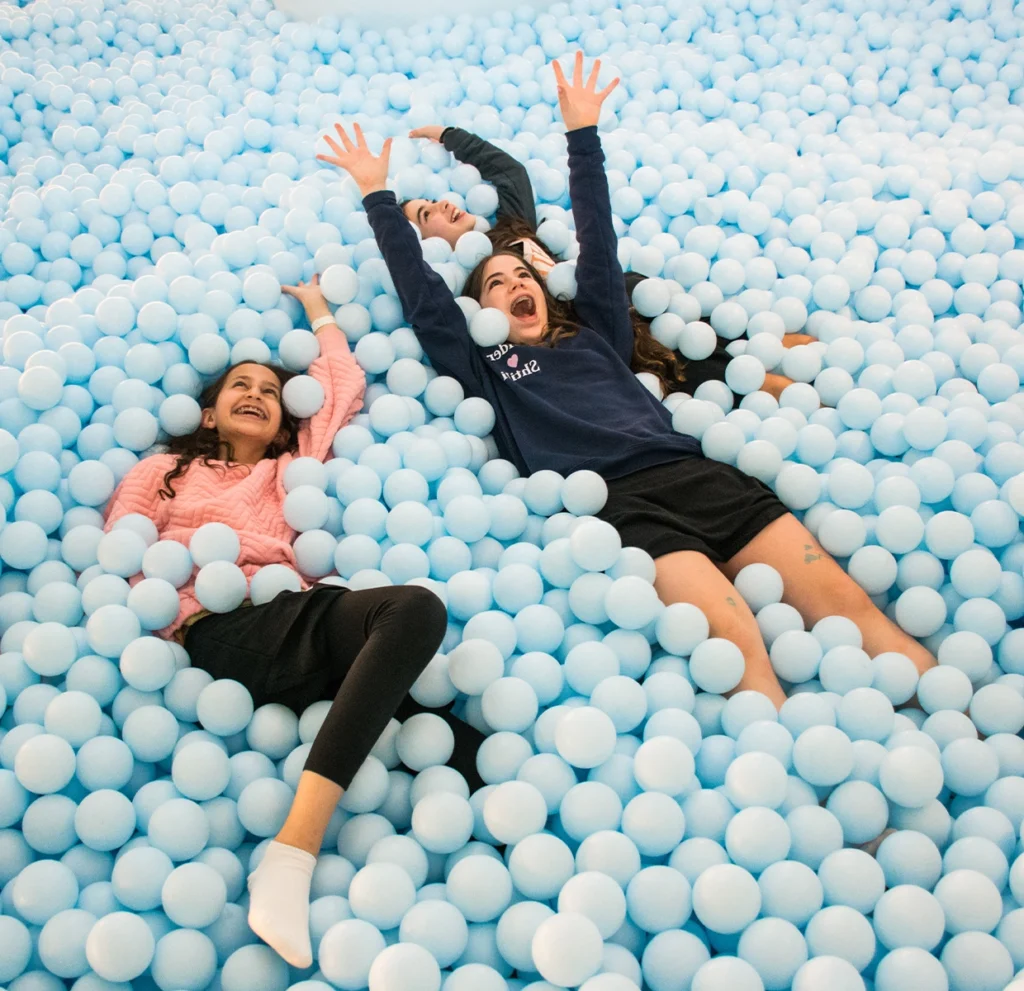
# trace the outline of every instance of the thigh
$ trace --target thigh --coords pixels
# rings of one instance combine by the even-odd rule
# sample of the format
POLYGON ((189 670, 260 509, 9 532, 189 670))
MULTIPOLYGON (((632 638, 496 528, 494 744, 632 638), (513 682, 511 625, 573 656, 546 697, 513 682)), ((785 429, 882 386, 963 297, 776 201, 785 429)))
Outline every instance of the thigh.
MULTIPOLYGON (((342 658, 354 659, 374 632, 397 621, 415 623, 418 619, 417 604, 425 597, 417 586, 385 586, 370 589, 345 591, 331 600, 330 607, 317 614, 316 631, 322 639, 324 648, 342 658)), ((318 586, 327 590, 330 586, 318 586)))
MULTIPOLYGON (((196 622, 188 629, 184 643, 192 665, 207 671, 214 679, 230 679, 238 681, 250 691, 257 705, 264 703, 268 684, 278 663, 282 640, 281 632, 284 621, 280 610, 271 602, 263 605, 242 607, 227 613, 210 615, 196 622)), ((283 628, 290 631, 295 625, 289 621, 283 628)))
POLYGON ((667 604, 685 602, 699 607, 708 620, 712 636, 733 640, 747 653, 763 649, 756 620, 748 605, 720 568, 706 555, 694 552, 684 551, 657 558, 655 586, 660 598, 667 604))
POLYGON ((791 513, 771 523, 724 564, 723 572, 731 580, 744 567, 752 563, 765 563, 776 569, 782 577, 784 585, 784 601, 797 609, 810 625, 829 615, 848 614, 851 604, 859 605, 868 600, 866 594, 791 513))

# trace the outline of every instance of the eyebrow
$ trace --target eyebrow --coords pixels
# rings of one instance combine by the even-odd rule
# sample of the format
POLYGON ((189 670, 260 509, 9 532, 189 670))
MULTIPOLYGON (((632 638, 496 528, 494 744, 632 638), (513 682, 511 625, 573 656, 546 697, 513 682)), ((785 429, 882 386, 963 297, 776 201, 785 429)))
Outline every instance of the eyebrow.
POLYGON ((528 269, 524 266, 519 266, 510 273, 498 272, 493 273, 487 278, 487 282, 489 282, 496 278, 503 278, 507 274, 517 275, 524 272, 527 275, 532 277, 528 269))
MULTIPOLYGON (((238 374, 231 380, 234 382, 242 382, 249 383, 254 380, 249 376, 244 374, 238 374)), ((279 384, 275 382, 264 381, 260 383, 262 387, 269 387, 279 392, 280 388, 279 384)))

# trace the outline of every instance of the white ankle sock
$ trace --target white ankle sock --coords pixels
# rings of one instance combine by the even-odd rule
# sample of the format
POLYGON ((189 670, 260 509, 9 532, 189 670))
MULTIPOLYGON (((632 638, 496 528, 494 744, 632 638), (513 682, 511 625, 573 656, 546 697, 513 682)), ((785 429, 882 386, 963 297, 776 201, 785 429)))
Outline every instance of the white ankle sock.
POLYGON ((306 968, 312 965, 312 951, 309 930, 309 897, 312 874, 316 863, 315 856, 296 847, 272 841, 259 865, 248 878, 250 901, 248 920, 250 928, 288 963, 297 968, 306 968))

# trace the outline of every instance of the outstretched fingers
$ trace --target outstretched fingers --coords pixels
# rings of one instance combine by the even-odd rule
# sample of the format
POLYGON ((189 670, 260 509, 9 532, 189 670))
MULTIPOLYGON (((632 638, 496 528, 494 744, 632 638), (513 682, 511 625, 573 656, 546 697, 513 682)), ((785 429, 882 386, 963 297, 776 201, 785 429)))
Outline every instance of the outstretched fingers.
MULTIPOLYGON (((335 130, 340 139, 345 151, 350 152, 355 150, 355 147, 348 136, 342 124, 338 123, 335 126, 335 130)), ((357 135, 361 133, 357 123, 355 129, 357 135)), ((326 140, 331 143, 329 136, 326 140)))
POLYGON ((592 69, 587 81, 586 88, 591 91, 595 90, 601 66, 601 62, 600 59, 596 59, 592 67, 592 69))
POLYGON ((617 77, 596 95, 601 102, 616 88, 620 81, 620 77, 617 77))
POLYGON ((557 85, 560 90, 564 90, 567 86, 567 82, 560 64, 557 60, 552 63, 557 85))
POLYGON ((573 83, 574 87, 581 87, 583 79, 583 55, 582 50, 577 50, 574 62, 573 83))
MULTIPOLYGON (((325 135, 324 140, 334 154, 335 158, 340 159, 344 156, 345 152, 343 151, 342 147, 329 136, 325 135)), ((323 159, 327 159, 330 157, 321 154, 316 157, 323 159)))

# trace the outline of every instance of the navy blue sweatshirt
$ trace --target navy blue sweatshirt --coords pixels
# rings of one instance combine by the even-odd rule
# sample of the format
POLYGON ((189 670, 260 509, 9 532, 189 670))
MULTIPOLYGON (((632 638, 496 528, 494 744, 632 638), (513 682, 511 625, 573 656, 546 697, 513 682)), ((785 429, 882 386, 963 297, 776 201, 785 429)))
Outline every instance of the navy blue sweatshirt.
POLYGON ((513 462, 524 475, 547 468, 565 475, 580 469, 593 470, 610 480, 701 452, 696 439, 673 432, 669 412, 637 379, 630 368, 633 346, 633 332, 614 230, 603 153, 595 126, 568 132, 570 196, 580 249, 576 269, 577 294, 573 305, 584 326, 576 334, 562 338, 556 346, 503 344, 490 349, 477 346, 470 338, 465 318, 445 282, 423 259, 419 239, 389 190, 372 193, 363 200, 368 218, 395 285, 405 315, 436 371, 459 380, 468 394, 488 399, 496 414, 494 438, 503 457, 513 462))

